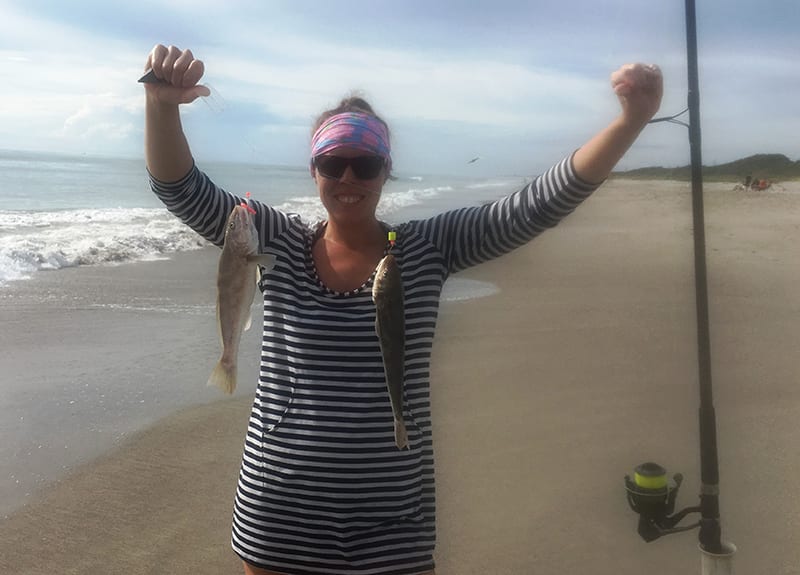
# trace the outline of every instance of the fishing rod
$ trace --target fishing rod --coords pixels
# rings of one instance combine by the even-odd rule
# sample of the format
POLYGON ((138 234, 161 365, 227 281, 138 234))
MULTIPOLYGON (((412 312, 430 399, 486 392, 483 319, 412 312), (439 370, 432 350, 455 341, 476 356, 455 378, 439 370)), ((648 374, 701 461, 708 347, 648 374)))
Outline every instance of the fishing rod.
POLYGON ((687 109, 675 115, 654 119, 650 123, 663 122, 677 123, 688 128, 690 149, 693 222, 699 389, 700 393, 699 419, 701 478, 700 505, 687 508, 673 515, 678 489, 683 479, 682 474, 675 474, 670 482, 664 468, 651 461, 635 467, 633 479, 625 476, 628 503, 632 509, 640 515, 638 532, 645 541, 652 541, 664 535, 699 528, 699 543, 703 575, 728 575, 732 573, 732 558, 736 550, 735 545, 722 541, 719 502, 719 475, 715 411, 713 401, 710 353, 710 341, 703 194, 696 17, 694 0, 685 0, 688 82, 687 109), (687 515, 700 512, 699 522, 683 527, 677 526, 687 515), (688 124, 676 119, 686 111, 690 112, 688 124))

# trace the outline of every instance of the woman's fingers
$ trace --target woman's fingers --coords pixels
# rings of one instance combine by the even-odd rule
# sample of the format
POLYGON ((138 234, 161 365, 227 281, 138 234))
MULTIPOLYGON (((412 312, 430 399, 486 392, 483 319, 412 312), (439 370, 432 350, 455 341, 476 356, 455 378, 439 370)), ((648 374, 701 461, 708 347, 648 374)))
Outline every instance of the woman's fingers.
POLYGON ((202 61, 193 59, 188 65, 183 75, 183 81, 182 83, 183 87, 189 87, 197 85, 204 73, 204 65, 202 61))
POLYGON ((147 58, 146 65, 160 82, 156 84, 145 84, 145 89, 153 96, 162 102, 177 103, 189 103, 201 96, 208 96, 210 92, 208 88, 198 84, 204 73, 204 66, 202 61, 195 58, 190 49, 183 50, 171 45, 169 47, 159 44, 152 49, 147 58))
POLYGON ((170 84, 175 85, 173 79, 174 67, 176 62, 181 55, 181 51, 177 47, 170 45, 167 50, 167 53, 163 60, 161 67, 161 79, 170 84))

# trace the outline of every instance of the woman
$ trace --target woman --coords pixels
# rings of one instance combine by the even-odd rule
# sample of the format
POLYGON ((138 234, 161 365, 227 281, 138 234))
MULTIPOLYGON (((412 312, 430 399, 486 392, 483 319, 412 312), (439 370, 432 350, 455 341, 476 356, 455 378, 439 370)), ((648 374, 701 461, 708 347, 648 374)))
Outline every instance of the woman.
MULTIPOLYGON (((603 181, 659 107, 662 89, 660 72, 653 66, 628 65, 611 75, 622 109, 621 115, 577 151, 515 194, 489 205, 452 211, 432 218, 391 227, 375 218, 375 209, 392 166, 388 128, 362 99, 349 99, 323 114, 315 125, 310 158, 311 172, 328 215, 326 222, 312 223, 252 201, 262 251, 276 256, 276 265, 259 284, 264 294, 264 327, 260 375, 248 428, 234 508, 232 547, 243 560, 245 574, 431 575, 434 567, 435 507, 429 397, 429 362, 441 288, 448 275, 506 253, 530 240, 568 214, 603 181), (407 427, 409 449, 398 450, 378 340, 374 330, 375 308, 370 295, 376 266, 388 250, 387 231, 397 233, 392 250, 402 273, 406 329, 403 419, 407 427)), ((241 199, 222 191, 196 168, 181 127, 178 106, 209 92, 199 83, 204 65, 190 51, 157 45, 146 61, 162 83, 146 85, 146 159, 153 189, 171 211, 212 242, 222 245, 226 217, 241 199)))

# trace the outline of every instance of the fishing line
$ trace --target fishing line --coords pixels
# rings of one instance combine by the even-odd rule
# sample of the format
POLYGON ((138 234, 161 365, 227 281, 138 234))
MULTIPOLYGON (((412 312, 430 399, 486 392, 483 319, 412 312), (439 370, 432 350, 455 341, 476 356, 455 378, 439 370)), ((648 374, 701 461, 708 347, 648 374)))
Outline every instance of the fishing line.
POLYGON ((656 123, 665 122, 673 123, 681 125, 687 128, 691 126, 687 123, 676 119, 690 110, 688 107, 682 111, 676 114, 669 116, 655 118, 649 121, 648 124, 652 124, 656 123))
MULTIPOLYGON (((208 83, 202 85, 209 90, 209 94, 206 96, 199 96, 213 112, 220 113, 224 111, 226 107, 226 102, 220 93, 210 84, 208 83)), ((148 68, 142 76, 138 80, 139 83, 150 84, 166 84, 165 80, 158 78, 152 68, 148 68)))
POLYGON ((220 114, 226 110, 226 102, 220 93, 210 84, 208 83, 204 84, 204 85, 210 92, 208 96, 201 96, 201 98, 211 111, 217 114, 220 114))

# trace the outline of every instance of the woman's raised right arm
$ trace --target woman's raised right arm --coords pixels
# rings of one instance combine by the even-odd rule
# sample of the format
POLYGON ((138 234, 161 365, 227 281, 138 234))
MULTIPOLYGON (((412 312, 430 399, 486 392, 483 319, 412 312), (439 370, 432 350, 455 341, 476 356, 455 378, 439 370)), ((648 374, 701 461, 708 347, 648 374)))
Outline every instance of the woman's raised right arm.
POLYGON ((195 59, 190 50, 181 50, 173 46, 166 47, 159 44, 152 49, 147 59, 146 68, 152 70, 159 82, 145 83, 146 98, 145 109, 145 158, 148 170, 154 178, 163 182, 175 182, 186 176, 193 166, 193 158, 181 125, 179 105, 192 102, 199 97, 209 95, 209 88, 198 84, 204 72, 204 66, 202 61, 195 59))
POLYGON ((248 200, 226 192, 217 186, 201 171, 194 166, 194 160, 181 125, 179 106, 209 95, 210 89, 198 84, 205 70, 202 61, 195 59, 190 50, 181 50, 173 46, 168 47, 158 44, 148 55, 146 69, 151 69, 159 81, 146 83, 145 132, 145 158, 151 181, 151 188, 171 212, 206 239, 219 246, 223 245, 226 220, 235 205, 246 201, 255 212, 254 219, 263 246, 291 226, 288 216, 258 201, 248 200))

